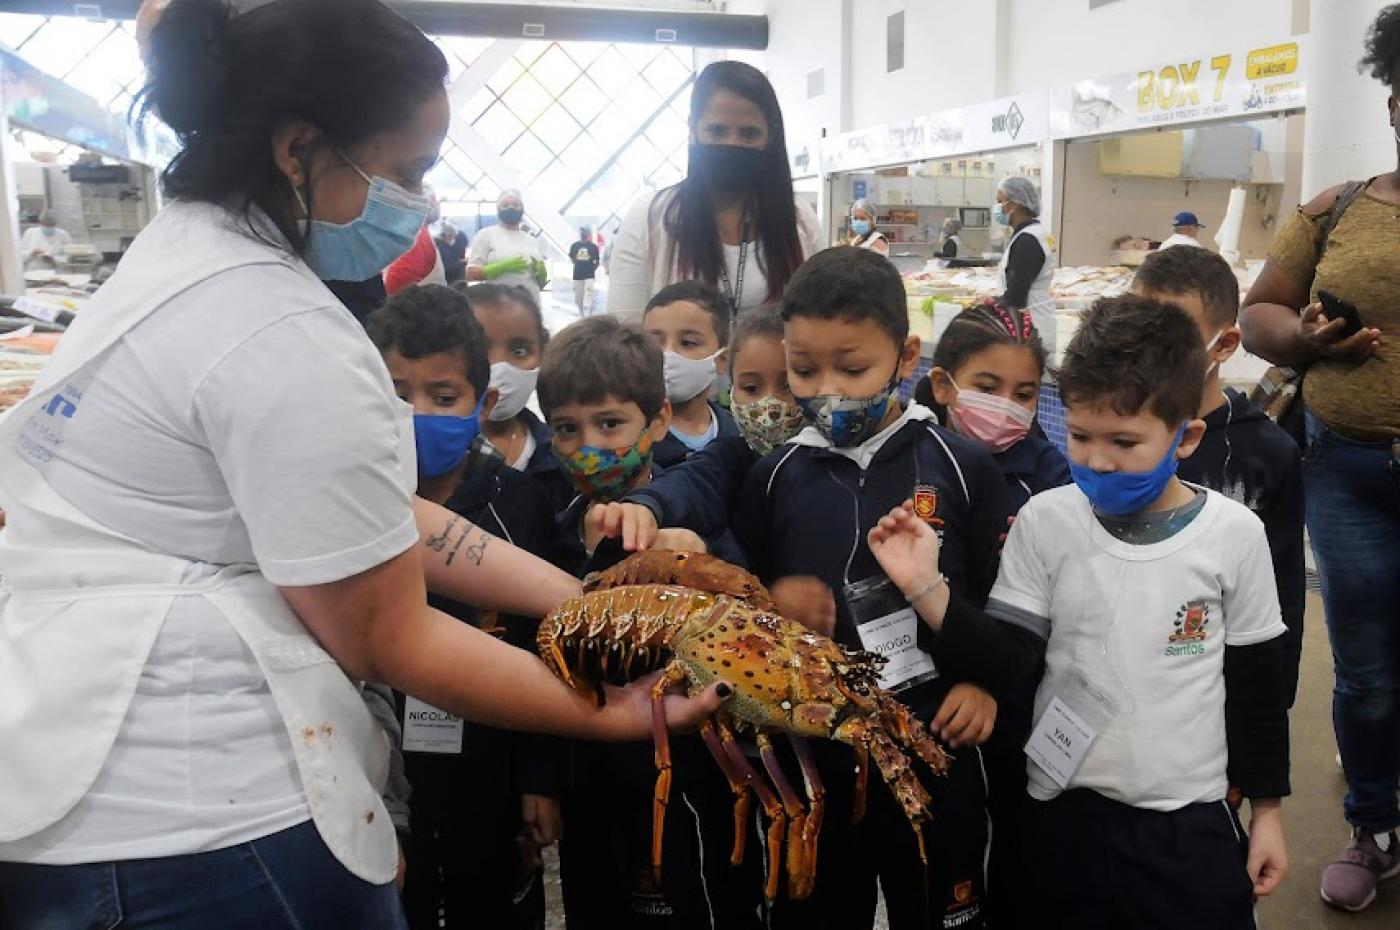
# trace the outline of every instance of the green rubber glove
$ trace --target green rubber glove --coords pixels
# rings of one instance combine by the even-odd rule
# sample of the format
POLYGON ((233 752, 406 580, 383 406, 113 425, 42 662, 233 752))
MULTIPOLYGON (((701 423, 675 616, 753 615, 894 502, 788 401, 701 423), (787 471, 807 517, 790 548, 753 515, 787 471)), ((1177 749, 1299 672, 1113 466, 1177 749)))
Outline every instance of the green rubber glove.
POLYGON ((532 260, 532 273, 537 284, 540 289, 544 289, 547 284, 549 279, 547 265, 544 261, 538 260, 532 260))
POLYGON ((485 265, 483 269, 484 276, 488 280, 495 280, 505 275, 512 274, 524 274, 529 272, 529 264, 523 256, 517 256, 511 258, 499 260, 485 265))

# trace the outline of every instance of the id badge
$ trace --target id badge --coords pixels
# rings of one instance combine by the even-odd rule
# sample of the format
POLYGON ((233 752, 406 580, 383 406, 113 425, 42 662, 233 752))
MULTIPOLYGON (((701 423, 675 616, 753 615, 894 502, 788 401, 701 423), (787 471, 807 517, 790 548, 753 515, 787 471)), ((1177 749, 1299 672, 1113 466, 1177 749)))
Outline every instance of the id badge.
POLYGON ((882 575, 846 585, 842 592, 864 649, 884 656, 887 661, 878 681, 880 687, 891 692, 899 692, 937 677, 938 673, 932 658, 917 646, 919 617, 896 586, 882 575))
POLYGON ((411 696, 406 696, 403 727, 403 750, 407 752, 417 752, 443 754, 460 754, 462 750, 464 725, 462 718, 432 706, 411 696))
POLYGON ((1108 689, 1095 682, 1078 666, 1072 666, 1036 723, 1024 748, 1026 755, 1061 789, 1066 788, 1088 753, 1098 734, 1109 725, 1118 712, 1118 704, 1108 689))

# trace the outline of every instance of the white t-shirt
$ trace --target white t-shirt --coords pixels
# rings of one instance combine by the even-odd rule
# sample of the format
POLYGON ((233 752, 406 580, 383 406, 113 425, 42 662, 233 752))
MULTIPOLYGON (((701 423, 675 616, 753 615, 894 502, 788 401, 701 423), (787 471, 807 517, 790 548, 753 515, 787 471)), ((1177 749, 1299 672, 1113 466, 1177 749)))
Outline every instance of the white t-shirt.
POLYGON ((1202 248, 1207 248, 1198 238, 1179 233, 1175 233, 1171 236, 1162 242, 1159 251, 1178 246, 1186 246, 1202 248))
MULTIPOLYGON (((222 273, 185 292, 135 327, 82 376, 82 405, 45 477, 59 494, 94 519, 159 551, 191 559, 191 587, 227 566, 247 565, 283 587, 328 583, 358 574, 407 550, 417 541, 398 429, 403 411, 378 353, 350 314, 323 288, 286 267, 253 266, 222 273)), ((61 864, 190 854, 246 842, 308 820, 309 811, 284 722, 256 660, 221 612, 200 595, 177 598, 157 638, 110 754, 90 791, 69 814, 42 832, 0 846, 0 860, 61 864)))
POLYGON ((54 258, 73 241, 71 235, 60 227, 51 227, 35 226, 25 231, 22 237, 20 250, 23 258, 27 259, 35 252, 47 257, 54 258))
MULTIPOLYGON (((467 261, 469 267, 480 266, 515 257, 539 260, 544 258, 536 238, 519 229, 508 229, 500 225, 493 225, 479 231, 471 241, 467 261)), ((507 274, 495 279, 493 283, 524 286, 537 295, 541 291, 532 274, 520 274, 507 274)))
MULTIPOLYGON (((766 275, 759 263, 760 242, 749 242, 746 250, 737 245, 723 244, 725 268, 728 275, 730 288, 740 288, 738 305, 740 313, 760 308, 766 302, 768 285, 766 275), (738 281, 740 252, 744 251, 744 267, 742 287, 738 281)), ((731 297, 722 280, 716 286, 724 297, 731 297)))
MULTIPOLYGON (((1102 527, 1083 493, 1073 484, 1036 495, 1019 513, 1007 541, 987 609, 1048 639, 1045 675, 1036 695, 1035 720, 1066 686, 1071 668, 1077 666, 1120 707, 1099 732, 1068 788, 1089 788, 1111 799, 1140 808, 1171 812, 1192 803, 1222 799, 1227 791, 1223 661, 1225 647, 1256 645, 1285 633, 1264 525, 1246 508, 1210 490, 1198 516, 1168 540, 1144 546, 1122 542, 1102 527)), ((1028 763, 1031 796, 1048 801, 1061 791, 1035 763, 1028 763)))

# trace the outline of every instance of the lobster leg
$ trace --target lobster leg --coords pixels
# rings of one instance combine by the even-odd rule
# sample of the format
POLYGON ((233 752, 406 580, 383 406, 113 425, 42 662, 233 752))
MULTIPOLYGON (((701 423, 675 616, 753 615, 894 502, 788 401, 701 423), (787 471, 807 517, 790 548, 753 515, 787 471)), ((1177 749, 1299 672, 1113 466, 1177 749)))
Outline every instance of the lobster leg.
POLYGON ((655 764, 658 772, 654 795, 653 811, 652 862, 655 881, 660 883, 665 813, 668 805, 672 778, 672 766, 664 707, 664 697, 667 689, 684 681, 686 677, 685 667, 678 662, 671 662, 652 689, 651 696, 652 722, 655 751, 655 764))
POLYGON ((885 728, 900 743, 907 747, 926 763, 935 774, 943 775, 948 772, 952 758, 931 735, 926 726, 906 707, 888 695, 878 695, 881 720, 885 728))
POLYGON ((818 842, 823 820, 825 801, 825 790, 818 770, 805 739, 789 733, 789 738, 801 766, 810 808, 802 828, 804 874, 802 883, 790 893, 797 899, 804 899, 810 895, 815 883, 817 864, 818 842))
POLYGON ((784 773, 773 749, 768 733, 759 732, 756 739, 764 766, 781 799, 789 821, 787 870, 789 878, 790 896, 799 897, 794 890, 802 887, 806 868, 804 853, 803 833, 806 819, 806 812, 797 794, 784 773))
POLYGON ((783 841, 788 825, 786 812, 782 803, 763 781, 739 747, 732 732, 722 719, 717 719, 717 725, 725 752, 734 766, 744 777, 759 799, 769 820, 766 836, 766 844, 769 866, 765 892, 765 899, 771 903, 776 899, 779 888, 780 867, 783 841))
POLYGON ((716 763, 724 774, 734 796, 734 842, 730 861, 733 866, 741 865, 744 860, 748 819, 751 808, 751 795, 745 774, 736 769, 725 753, 723 745, 711 720, 706 720, 700 724, 700 734, 716 763))
POLYGON ((853 825, 859 824, 864 818, 866 810, 870 761, 869 751, 863 746, 857 746, 856 751, 856 778, 853 793, 851 820, 853 825))

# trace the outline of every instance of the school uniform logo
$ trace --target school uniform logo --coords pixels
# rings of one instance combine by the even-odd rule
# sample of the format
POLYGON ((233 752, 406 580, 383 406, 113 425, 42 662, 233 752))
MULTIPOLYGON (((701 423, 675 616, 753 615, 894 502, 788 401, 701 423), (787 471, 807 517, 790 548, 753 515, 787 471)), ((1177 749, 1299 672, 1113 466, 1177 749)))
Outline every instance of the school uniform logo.
POLYGON ((1165 655, 1170 656, 1203 655, 1206 651, 1205 643, 1208 633, 1207 627, 1210 621, 1209 606, 1202 598, 1185 603, 1177 610, 1174 621, 1174 631, 1169 635, 1165 655))
POLYGON ((981 910, 972 880, 956 882, 952 889, 952 903, 947 906, 941 925, 947 930, 951 930, 971 925, 979 921, 981 910))
POLYGON ((940 508, 940 490, 932 485, 920 484, 915 487, 913 497, 915 514, 921 519, 936 530, 941 530, 945 524, 940 508))

